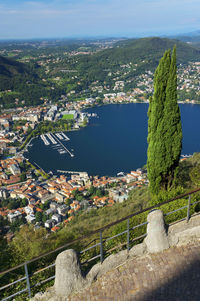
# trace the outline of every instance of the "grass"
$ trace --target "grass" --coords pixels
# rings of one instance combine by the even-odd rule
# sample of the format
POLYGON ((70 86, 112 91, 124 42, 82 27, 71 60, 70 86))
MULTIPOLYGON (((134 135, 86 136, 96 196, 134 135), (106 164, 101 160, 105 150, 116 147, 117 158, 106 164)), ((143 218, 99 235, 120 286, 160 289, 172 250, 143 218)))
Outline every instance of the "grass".
POLYGON ((67 120, 73 120, 74 119, 74 115, 72 114, 67 114, 63 115, 62 119, 67 120))
POLYGON ((21 58, 21 60, 31 59, 30 58, 32 57, 28 55, 21 58))
POLYGON ((16 56, 16 53, 10 52, 8 52, 7 55, 8 57, 12 57, 16 56))

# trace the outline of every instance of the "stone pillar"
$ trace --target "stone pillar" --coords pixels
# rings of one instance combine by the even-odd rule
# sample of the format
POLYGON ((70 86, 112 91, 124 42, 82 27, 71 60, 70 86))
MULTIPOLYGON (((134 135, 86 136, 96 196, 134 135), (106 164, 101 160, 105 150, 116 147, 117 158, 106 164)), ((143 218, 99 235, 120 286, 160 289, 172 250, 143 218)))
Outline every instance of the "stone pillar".
POLYGON ((85 283, 85 280, 82 275, 80 266, 78 258, 76 253, 73 249, 69 249, 59 254, 56 259, 55 283, 54 285, 56 296, 63 297, 68 297, 71 293, 79 290, 83 288, 85 283))
POLYGON ((169 248, 169 244, 167 235, 165 230, 165 226, 163 216, 163 214, 161 210, 154 210, 148 214, 147 219, 148 223, 147 228, 147 236, 144 241, 145 242, 147 247, 147 251, 150 253, 154 253, 162 251, 168 248, 169 248))

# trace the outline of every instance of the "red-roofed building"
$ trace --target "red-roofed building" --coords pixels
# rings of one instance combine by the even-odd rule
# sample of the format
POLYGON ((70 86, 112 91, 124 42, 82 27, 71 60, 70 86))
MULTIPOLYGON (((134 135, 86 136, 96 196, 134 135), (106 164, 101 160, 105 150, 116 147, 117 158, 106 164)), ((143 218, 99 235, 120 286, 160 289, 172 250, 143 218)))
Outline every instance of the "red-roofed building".
POLYGON ((52 232, 57 232, 59 229, 59 227, 57 226, 55 226, 52 228, 51 229, 52 232))

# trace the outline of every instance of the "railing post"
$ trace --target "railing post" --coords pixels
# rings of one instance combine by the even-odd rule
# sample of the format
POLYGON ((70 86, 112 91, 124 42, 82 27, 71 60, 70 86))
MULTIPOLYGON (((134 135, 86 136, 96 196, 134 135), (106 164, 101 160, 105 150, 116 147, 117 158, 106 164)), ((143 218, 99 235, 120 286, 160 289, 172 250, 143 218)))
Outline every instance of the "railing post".
POLYGON ((31 297, 31 291, 29 277, 27 263, 24 264, 26 278, 28 293, 30 299, 31 297))
POLYGON ((130 223, 128 218, 127 220, 127 250, 129 253, 130 243, 130 223))
POLYGON ((191 196, 190 194, 188 201, 187 215, 187 220, 186 218, 187 222, 188 222, 190 218, 190 212, 191 200, 191 196))
POLYGON ((100 231, 100 258, 102 264, 103 262, 103 242, 102 235, 102 231, 100 231))

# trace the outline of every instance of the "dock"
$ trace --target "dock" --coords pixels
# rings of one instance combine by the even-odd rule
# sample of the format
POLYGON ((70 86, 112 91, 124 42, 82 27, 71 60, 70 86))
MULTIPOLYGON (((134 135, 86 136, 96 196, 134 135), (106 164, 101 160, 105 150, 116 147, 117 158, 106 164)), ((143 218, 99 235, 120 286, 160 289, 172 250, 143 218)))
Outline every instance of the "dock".
POLYGON ((53 144, 57 144, 57 142, 54 138, 56 137, 52 134, 48 133, 49 134, 46 134, 49 139, 52 143, 53 144))
POLYGON ((66 140, 67 141, 71 140, 69 138, 69 137, 66 136, 65 133, 61 132, 61 133, 66 140))
POLYGON ((63 140, 64 139, 62 135, 59 133, 55 133, 56 136, 61 140, 63 140))
POLYGON ((40 136, 43 141, 45 145, 49 145, 50 144, 48 140, 46 138, 44 134, 40 135, 40 136))
POLYGON ((53 134, 51 134, 53 137, 57 142, 56 143, 58 142, 61 146, 62 144, 62 146, 64 149, 65 150, 69 153, 71 157, 74 157, 74 153, 73 155, 65 146, 62 142, 57 139, 59 138, 55 138, 57 137, 53 134))
POLYGON ((81 174, 86 172, 76 171, 71 171, 61 170, 57 170, 58 173, 66 174, 64 173, 73 174, 81 174))

